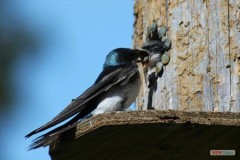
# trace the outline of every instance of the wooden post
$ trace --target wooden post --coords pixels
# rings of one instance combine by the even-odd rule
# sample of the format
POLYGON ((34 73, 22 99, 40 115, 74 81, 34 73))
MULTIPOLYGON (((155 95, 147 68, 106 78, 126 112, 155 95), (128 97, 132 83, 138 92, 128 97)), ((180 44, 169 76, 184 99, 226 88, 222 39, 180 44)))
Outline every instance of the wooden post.
POLYGON ((171 109, 187 111, 222 111, 239 112, 240 110, 240 44, 240 0, 147 0, 136 0, 134 9, 135 19, 134 27, 135 29, 133 41, 134 41, 134 47, 138 47, 145 42, 148 26, 155 22, 159 25, 166 25, 168 29, 168 36, 172 42, 172 46, 170 50, 170 55, 171 59, 168 65, 164 68, 164 72, 161 78, 158 78, 156 91, 147 90, 143 96, 138 97, 137 102, 139 109, 146 109, 150 97, 152 102, 151 106, 158 110, 162 110, 171 109), (147 96, 152 92, 152 96, 147 96))
POLYGON ((240 159, 240 150, 239 146, 240 142, 240 113, 234 113, 189 112, 173 111, 169 111, 145 111, 125 112, 109 113, 98 115, 78 124, 76 127, 69 130, 59 137, 57 141, 50 146, 50 153, 52 160, 123 160, 145 160, 174 159, 181 160, 192 159, 196 160, 211 159, 210 151, 215 149, 228 150, 234 150, 236 155, 229 156, 224 158, 230 158, 240 159))

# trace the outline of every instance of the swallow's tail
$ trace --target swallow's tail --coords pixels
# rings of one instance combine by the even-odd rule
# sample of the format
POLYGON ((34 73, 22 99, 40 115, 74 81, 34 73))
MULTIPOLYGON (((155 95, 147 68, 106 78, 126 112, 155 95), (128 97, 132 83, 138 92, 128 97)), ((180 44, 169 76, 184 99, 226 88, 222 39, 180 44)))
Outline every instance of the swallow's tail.
POLYGON ((45 147, 49 145, 57 139, 62 132, 63 134, 63 132, 75 127, 77 125, 78 121, 78 120, 82 118, 81 114, 78 114, 69 121, 66 123, 48 132, 47 133, 40 136, 33 140, 33 143, 30 145, 29 150, 34 149, 41 147, 45 147))

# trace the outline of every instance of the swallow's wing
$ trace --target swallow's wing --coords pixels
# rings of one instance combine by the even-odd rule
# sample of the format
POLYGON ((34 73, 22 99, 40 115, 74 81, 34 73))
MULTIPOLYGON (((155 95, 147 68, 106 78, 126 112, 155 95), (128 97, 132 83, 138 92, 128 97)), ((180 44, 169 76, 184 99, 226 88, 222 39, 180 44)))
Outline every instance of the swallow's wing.
MULTIPOLYGON (((133 76, 137 74, 138 70, 137 69, 137 65, 128 65, 130 66, 120 67, 113 67, 104 69, 99 76, 94 84, 89 88, 81 95, 73 101, 61 112, 54 118, 49 122, 25 136, 29 137, 33 135, 49 128, 73 116, 85 109, 85 108, 90 106, 85 105, 91 101, 94 101, 96 97, 107 91, 117 84, 125 83, 127 81, 133 76)), ((91 107, 91 111, 92 111, 98 106, 93 106, 95 107, 91 107)))

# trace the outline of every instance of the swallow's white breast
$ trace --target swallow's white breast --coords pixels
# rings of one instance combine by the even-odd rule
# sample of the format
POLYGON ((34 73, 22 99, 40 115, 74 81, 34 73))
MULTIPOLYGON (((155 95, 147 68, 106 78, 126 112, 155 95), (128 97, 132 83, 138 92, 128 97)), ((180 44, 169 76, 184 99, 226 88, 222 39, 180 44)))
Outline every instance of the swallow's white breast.
POLYGON ((121 86, 114 88, 106 94, 104 96, 102 99, 102 100, 98 105, 96 109, 92 112, 92 115, 95 115, 107 112, 111 112, 118 111, 126 110, 135 100, 137 96, 140 89, 140 81, 139 79, 135 79, 137 80, 127 85, 121 86))

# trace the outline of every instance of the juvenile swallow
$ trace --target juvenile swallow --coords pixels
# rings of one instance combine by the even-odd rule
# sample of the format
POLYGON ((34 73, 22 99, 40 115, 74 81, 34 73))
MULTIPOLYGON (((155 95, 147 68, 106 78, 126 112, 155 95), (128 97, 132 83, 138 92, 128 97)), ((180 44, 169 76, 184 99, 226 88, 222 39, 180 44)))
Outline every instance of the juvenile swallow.
POLYGON ((159 40, 153 40, 149 41, 145 43, 140 47, 145 50, 150 54, 150 58, 149 62, 148 67, 150 67, 150 68, 154 66, 155 68, 156 63, 162 60, 161 59, 161 58, 165 51, 164 47, 164 43, 159 40))
POLYGON ((78 97, 71 102, 68 106, 49 122, 26 135, 26 138, 52 127, 70 118, 72 118, 64 124, 37 138, 30 147, 30 149, 34 149, 39 147, 43 147, 49 145, 56 137, 56 136, 72 127, 74 125, 80 120, 88 117, 107 112, 120 111, 126 110, 135 100, 138 94, 141 85, 137 62, 138 63, 145 63, 144 60, 149 55, 147 51, 143 50, 132 49, 124 48, 119 48, 110 52, 106 57, 105 64, 104 62, 103 70, 98 77, 93 85, 90 87, 78 97))

